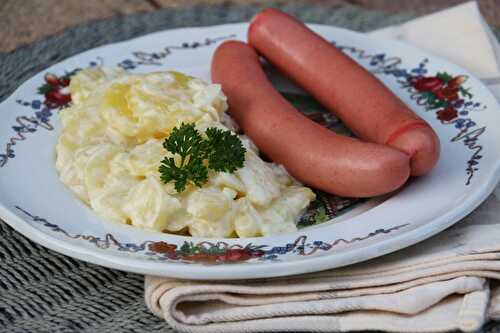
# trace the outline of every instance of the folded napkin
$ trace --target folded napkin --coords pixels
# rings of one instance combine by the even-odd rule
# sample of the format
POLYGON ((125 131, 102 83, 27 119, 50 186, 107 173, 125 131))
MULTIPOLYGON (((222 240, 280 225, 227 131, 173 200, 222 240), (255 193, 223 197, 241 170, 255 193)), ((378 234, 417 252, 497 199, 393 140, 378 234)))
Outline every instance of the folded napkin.
MULTIPOLYGON (((500 187, 470 216, 446 231, 426 241, 401 251, 370 261, 338 269, 293 277, 239 281, 186 281, 148 276, 145 281, 145 302, 156 315, 164 318, 173 328, 183 332, 271 332, 300 331, 323 332, 363 330, 381 330, 397 332, 440 332, 458 329, 465 331, 477 330, 489 319, 500 319, 500 267, 500 187)), ((493 83, 500 76, 499 47, 474 2, 466 4, 408 22, 400 26, 388 28, 372 33, 381 36, 401 39, 462 65, 487 82, 493 83), (439 29, 454 22, 454 29, 439 29)))
POLYGON ((492 288, 491 284, 500 278, 500 185, 493 194, 474 213, 450 229, 426 241, 401 251, 370 261, 334 270, 298 276, 250 281, 212 282, 185 281, 155 277, 146 277, 145 297, 148 307, 157 315, 165 318, 172 327, 182 332, 243 332, 302 331, 325 332, 373 329, 397 332, 438 332, 459 329, 466 331, 476 331, 487 319, 500 319, 500 285, 492 288))

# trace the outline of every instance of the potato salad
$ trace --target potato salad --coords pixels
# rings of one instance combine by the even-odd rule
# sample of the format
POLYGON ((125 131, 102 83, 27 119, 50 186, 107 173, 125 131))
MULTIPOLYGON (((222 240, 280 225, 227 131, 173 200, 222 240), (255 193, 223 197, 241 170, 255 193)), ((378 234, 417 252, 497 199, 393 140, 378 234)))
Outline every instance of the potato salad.
POLYGON ((177 161, 178 157, 166 150, 163 144, 176 127, 189 122, 203 136, 209 128, 218 128, 238 133, 237 126, 225 112, 229 107, 219 85, 206 83, 201 80, 174 71, 143 74, 133 74, 114 68, 89 68, 78 72, 72 79, 69 88, 73 104, 59 112, 63 128, 56 147, 56 165, 61 181, 104 220, 130 225, 146 230, 204 237, 244 237, 265 236, 296 231, 296 219, 315 197, 313 192, 293 179, 282 166, 262 160, 255 145, 244 135, 237 135, 245 149, 243 166, 232 173, 209 170, 207 181, 201 186, 189 183, 182 192, 177 191, 173 182, 163 182, 159 170, 161 162, 165 157, 171 157, 177 161))

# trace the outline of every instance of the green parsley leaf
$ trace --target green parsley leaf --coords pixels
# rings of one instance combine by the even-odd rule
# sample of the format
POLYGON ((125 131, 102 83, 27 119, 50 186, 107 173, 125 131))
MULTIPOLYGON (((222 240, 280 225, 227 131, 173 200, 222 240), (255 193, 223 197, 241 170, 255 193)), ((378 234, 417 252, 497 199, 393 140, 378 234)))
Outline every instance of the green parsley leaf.
POLYGON ((210 168, 216 171, 220 171, 232 173, 239 168, 243 167, 245 154, 246 150, 237 136, 229 131, 224 131, 218 128, 208 128, 206 132, 208 139, 208 146, 209 148, 207 156, 210 168))
POLYGON ((183 169, 176 166, 174 158, 170 157, 165 157, 161 162, 159 169, 160 175, 161 180, 165 183, 167 183, 171 181, 175 181, 175 188, 179 193, 185 189, 188 179, 187 178, 187 173, 183 169))
POLYGON ((203 139, 200 134, 195 128, 194 124, 188 124, 182 123, 179 128, 174 128, 171 134, 167 140, 163 144, 164 148, 174 154, 179 154, 183 159, 190 155, 196 156, 199 155, 199 150, 203 149, 202 145, 203 139))
POLYGON ((246 150, 237 136, 229 131, 225 131, 217 128, 210 128, 206 130, 207 139, 205 140, 195 128, 194 124, 188 124, 182 123, 180 127, 174 128, 171 134, 165 141, 163 145, 165 149, 173 154, 177 154, 181 159, 176 159, 172 157, 165 157, 161 162, 159 169, 161 179, 165 184, 174 180, 176 192, 183 192, 189 182, 200 187, 208 181, 208 168, 212 169, 216 171, 234 172, 243 165, 246 150))
POLYGON ((198 158, 192 158, 187 165, 188 169, 187 176, 187 178, 191 180, 196 186, 201 187, 208 179, 208 171, 207 167, 203 164, 203 160, 198 158))

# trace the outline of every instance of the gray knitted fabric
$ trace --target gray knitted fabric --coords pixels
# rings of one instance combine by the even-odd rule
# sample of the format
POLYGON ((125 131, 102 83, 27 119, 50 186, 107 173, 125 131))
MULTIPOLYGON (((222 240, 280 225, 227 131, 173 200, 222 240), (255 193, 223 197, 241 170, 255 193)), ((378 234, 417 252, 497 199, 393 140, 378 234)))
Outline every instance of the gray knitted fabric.
MULTIPOLYGON (((143 276, 114 270, 79 261, 44 248, 30 241, 0 221, 0 332, 174 332, 162 320, 152 315, 145 306, 143 300, 143 276)), ((180 9, 170 9, 101 21, 69 29, 62 34, 8 53, 0 53, 0 102, 12 93, 22 82, 51 65, 79 52, 98 46, 127 39, 163 29, 187 26, 200 26, 249 20, 260 6, 225 5, 199 6, 180 9)), ((308 5, 291 2, 279 7, 305 21, 340 26, 361 31, 365 31, 404 21, 412 17, 412 13, 405 13, 392 16, 379 12, 369 11, 350 6, 335 7, 320 5, 308 5)), ((482 332, 500 332, 500 326, 490 323, 482 332)))

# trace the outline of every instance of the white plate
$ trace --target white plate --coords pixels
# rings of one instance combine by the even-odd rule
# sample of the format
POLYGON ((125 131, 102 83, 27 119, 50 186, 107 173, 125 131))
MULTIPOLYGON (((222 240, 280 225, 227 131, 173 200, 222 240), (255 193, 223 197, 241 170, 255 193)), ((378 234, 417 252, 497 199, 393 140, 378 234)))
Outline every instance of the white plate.
MULTIPOLYGON (((500 130, 500 114, 496 100, 481 82, 459 67, 398 42, 373 39, 357 33, 328 26, 312 25, 313 29, 343 48, 345 52, 373 72, 401 98, 432 125, 439 135, 442 145, 442 157, 430 175, 413 180, 393 197, 367 201, 345 214, 323 224, 306 227, 293 234, 249 239, 201 239, 144 232, 128 226, 115 225, 99 219, 92 210, 80 202, 58 179, 54 164, 54 148, 61 126, 57 116, 58 105, 46 108, 42 103, 46 97, 36 92, 44 83, 44 75, 48 72, 61 76, 75 69, 97 64, 109 66, 119 64, 130 71, 141 72, 175 69, 209 80, 209 69, 212 53, 220 42, 227 39, 245 39, 248 24, 232 24, 211 27, 182 29, 159 32, 128 41, 100 47, 77 55, 51 67, 27 81, 0 106, 0 217, 25 236, 49 248, 73 257, 105 266, 134 272, 190 279, 232 279, 270 277, 317 271, 354 263, 388 253, 409 246, 443 230, 459 220, 481 203, 493 189, 500 176, 500 130), (467 76, 458 97, 465 102, 444 112, 438 99, 433 100, 437 109, 430 109, 430 103, 436 95, 419 91, 407 83, 410 76, 434 76, 439 72, 445 72, 454 77, 467 76)), ((338 204, 338 198, 323 196, 328 209, 338 204)), ((290 89, 286 83, 281 89, 290 89)), ((328 211, 331 216, 339 213, 328 211)))

